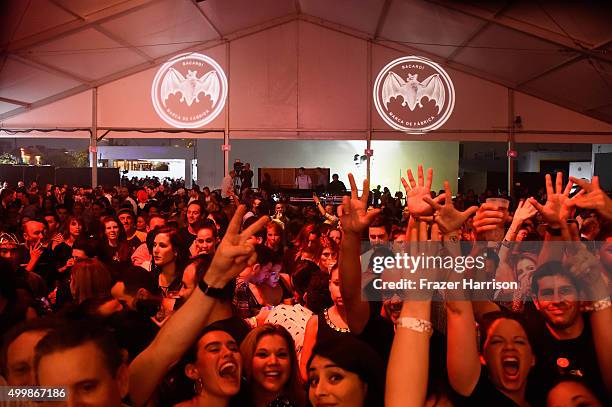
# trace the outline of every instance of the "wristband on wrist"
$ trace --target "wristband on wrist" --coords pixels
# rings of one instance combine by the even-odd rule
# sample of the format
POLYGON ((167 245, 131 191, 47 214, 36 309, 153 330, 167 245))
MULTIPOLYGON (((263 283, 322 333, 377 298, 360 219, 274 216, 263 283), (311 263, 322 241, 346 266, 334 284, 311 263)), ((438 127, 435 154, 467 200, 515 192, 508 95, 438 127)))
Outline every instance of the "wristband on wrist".
POLYGON ((429 321, 411 317, 401 317, 397 319, 396 328, 405 328, 416 332, 425 333, 431 336, 433 332, 433 327, 431 322, 429 321))
POLYGON ((606 298, 602 299, 594 302, 590 305, 582 307, 582 311, 587 312, 594 312, 604 310, 608 308, 612 307, 612 302, 609 296, 606 298))
POLYGON ((210 287, 202 278, 198 284, 199 289, 207 296, 220 300, 224 300, 224 299, 228 298, 228 289, 231 289, 231 285, 227 284, 225 287, 221 288, 210 287))

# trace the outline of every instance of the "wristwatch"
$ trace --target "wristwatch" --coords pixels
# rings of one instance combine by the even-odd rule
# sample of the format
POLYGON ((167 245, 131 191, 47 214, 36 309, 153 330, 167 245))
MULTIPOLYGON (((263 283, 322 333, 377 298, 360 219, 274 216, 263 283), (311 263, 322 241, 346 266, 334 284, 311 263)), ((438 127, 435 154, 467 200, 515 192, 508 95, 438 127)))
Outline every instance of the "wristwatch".
POLYGON ((217 299, 222 300, 228 297, 227 292, 231 284, 227 284, 225 287, 221 288, 210 287, 202 278, 198 284, 199 289, 206 295, 213 298, 217 299))

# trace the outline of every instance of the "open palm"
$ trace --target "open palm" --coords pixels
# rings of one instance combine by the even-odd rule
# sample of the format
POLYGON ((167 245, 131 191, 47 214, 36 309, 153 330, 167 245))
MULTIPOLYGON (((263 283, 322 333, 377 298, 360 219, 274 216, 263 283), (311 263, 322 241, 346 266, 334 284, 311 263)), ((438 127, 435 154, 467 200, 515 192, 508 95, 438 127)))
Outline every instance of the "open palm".
POLYGON ((452 202, 452 196, 449 183, 446 181, 444 182, 445 194, 438 197, 434 200, 429 195, 423 198, 425 202, 429 205, 431 209, 436 211, 435 222, 443 233, 449 233, 460 229, 465 221, 478 210, 478 206, 473 206, 462 212, 455 208, 452 202), (439 201, 443 199, 445 201, 445 205, 440 205, 439 201))
POLYGON ((574 183, 570 180, 563 190, 562 179, 562 172, 557 172, 555 187, 553 190, 552 179, 548 173, 545 177, 546 183, 547 201, 543 206, 533 198, 529 198, 529 202, 541 213, 543 219, 551 226, 559 226, 567 220, 571 211, 571 208, 569 194, 574 183))
POLYGON ((433 173, 433 171, 430 167, 427 171, 427 178, 425 181, 422 165, 418 165, 418 183, 414 179, 411 169, 407 170, 408 183, 402 176, 401 181, 404 187, 406 194, 407 207, 410 214, 416 217, 430 215, 434 212, 432 208, 427 202, 424 201, 425 196, 431 198, 430 192, 431 188, 433 173))

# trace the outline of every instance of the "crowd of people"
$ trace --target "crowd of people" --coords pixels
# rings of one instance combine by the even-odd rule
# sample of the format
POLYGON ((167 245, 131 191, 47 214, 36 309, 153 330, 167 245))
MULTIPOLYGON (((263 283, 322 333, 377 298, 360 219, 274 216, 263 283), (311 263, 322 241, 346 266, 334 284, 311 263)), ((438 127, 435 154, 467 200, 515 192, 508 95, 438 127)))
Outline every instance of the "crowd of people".
MULTIPOLYGON (((359 190, 352 175, 340 206, 313 194, 314 205, 296 206, 272 199, 269 189, 253 190, 248 182, 239 189, 228 179, 224 191, 185 187, 183 183, 125 179, 120 186, 91 188, 63 185, 3 184, 0 194, 0 385, 64 387, 72 405, 105 406, 409 406, 606 406, 612 401, 612 202, 595 177, 590 181, 546 175, 543 188, 531 197, 523 192, 517 197, 452 193, 448 181, 439 193, 431 191, 434 170, 418 167, 417 177, 408 169, 403 191, 392 196, 388 188, 370 190, 367 180, 359 190), (372 290, 372 257, 404 250, 422 251, 431 242, 438 243, 445 253, 486 257, 485 279, 519 283, 519 290, 449 293, 442 289, 417 289, 419 297, 407 299, 393 290, 381 294, 380 301, 368 301, 365 295, 372 290)), ((334 173, 334 193, 346 188, 334 173)))

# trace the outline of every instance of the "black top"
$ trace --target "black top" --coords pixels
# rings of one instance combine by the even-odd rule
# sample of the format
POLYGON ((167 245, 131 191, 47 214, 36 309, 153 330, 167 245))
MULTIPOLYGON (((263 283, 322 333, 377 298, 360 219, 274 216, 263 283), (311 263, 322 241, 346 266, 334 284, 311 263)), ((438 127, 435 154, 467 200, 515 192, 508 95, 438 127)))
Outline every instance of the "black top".
POLYGON ((186 248, 190 248, 196 238, 196 235, 190 233, 187 227, 183 227, 185 228, 180 228, 178 233, 180 237, 182 242, 186 248))
MULTIPOLYGON (((530 338, 537 363, 532 370, 533 386, 529 387, 537 390, 537 398, 542 401, 547 393, 561 377, 569 375, 579 376, 590 389, 594 391, 595 395, 606 404, 606 393, 604 384, 602 380, 602 374, 598 366, 597 357, 593 340, 591 326, 588 314, 584 314, 584 327, 582 333, 575 339, 559 340, 553 337, 542 318, 536 318, 533 314, 529 321, 530 338)), ((527 312, 538 312, 528 308, 527 312)))
POLYGON ((316 343, 322 343, 334 341, 341 337, 345 335, 350 335, 350 331, 342 332, 331 326, 327 321, 326 314, 328 310, 327 308, 325 311, 318 314, 317 316, 318 322, 318 326, 316 339, 316 343))
POLYGON ((497 389, 489 379, 487 371, 485 367, 483 367, 478 381, 472 393, 468 396, 456 395, 456 406, 461 407, 485 406, 504 407, 516 407, 520 406, 497 389))
MULTIPOLYGON (((41 255, 36 265, 32 271, 37 274, 43 278, 48 288, 55 287, 55 281, 59 278, 56 263, 53 252, 50 244, 46 247, 44 247, 41 255)), ((25 250, 25 256, 24 263, 28 264, 30 257, 29 250, 25 250)))
POLYGON ((243 170, 240 175, 241 181, 241 185, 243 189, 249 187, 249 189, 252 185, 252 179, 254 175, 253 171, 251 170, 243 170))
POLYGON ((373 348, 379 355, 385 364, 386 365, 388 361, 395 332, 393 325, 390 321, 384 318, 380 315, 380 303, 370 302, 370 317, 363 330, 357 337, 359 339, 365 342, 373 348))
POLYGON ((326 190, 330 193, 342 193, 346 191, 346 187, 344 183, 342 181, 336 180, 338 181, 331 181, 328 185, 326 190))

